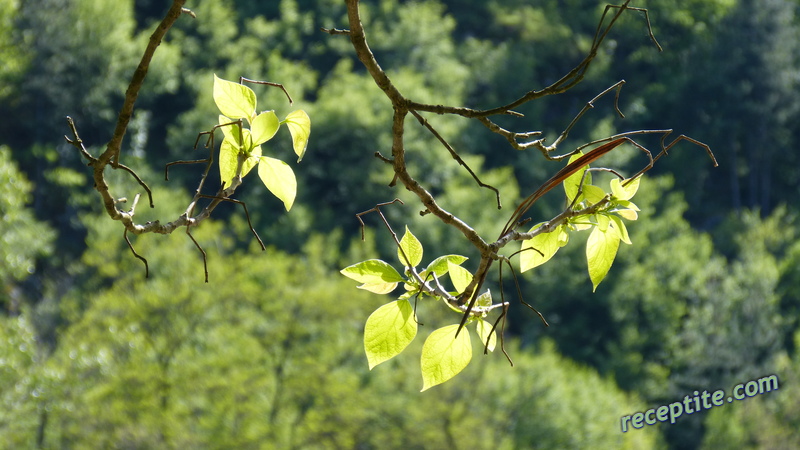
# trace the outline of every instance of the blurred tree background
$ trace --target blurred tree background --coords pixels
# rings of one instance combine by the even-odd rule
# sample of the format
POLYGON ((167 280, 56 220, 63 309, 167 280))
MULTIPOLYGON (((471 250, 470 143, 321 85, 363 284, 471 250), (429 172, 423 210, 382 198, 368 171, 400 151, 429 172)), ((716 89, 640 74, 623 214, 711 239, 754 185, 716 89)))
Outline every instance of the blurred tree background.
MULTIPOLYGON (((573 242, 548 263, 522 276, 523 293, 552 323, 547 329, 526 309, 513 304, 506 339, 515 367, 499 355, 480 356, 457 378, 420 395, 419 362, 405 355, 368 372, 361 341, 365 317, 387 299, 356 289, 337 270, 358 260, 392 254, 394 245, 382 229, 369 227, 363 243, 354 214, 407 193, 387 187, 392 175, 372 153, 389 150, 391 114, 387 101, 358 63, 346 37, 325 35, 319 28, 346 27, 345 6, 340 0, 194 0, 187 3, 198 19, 181 18, 156 54, 121 156, 154 187, 154 217, 176 217, 197 184, 198 168, 175 167, 168 182, 158 181, 165 162, 206 156, 192 150, 197 134, 216 125, 217 115, 211 96, 212 74, 282 82, 314 124, 306 159, 297 167, 299 196, 291 213, 259 186, 238 191, 269 250, 254 247, 241 210, 231 204, 193 233, 209 254, 210 284, 202 283, 202 261, 191 241, 182 235, 133 237, 137 250, 150 260, 150 279, 126 247, 121 228, 103 213, 80 155, 62 139, 71 115, 95 155, 110 137, 126 85, 151 32, 168 6, 158 0, 0 0, 0 354, 0 448, 800 448, 800 250, 797 195, 800 184, 800 24, 798 0, 710 0, 643 1, 664 53, 651 46, 642 13, 627 13, 613 30, 585 81, 572 91, 521 107, 526 125, 554 138, 590 98, 620 79, 627 79, 619 102, 626 119, 615 117, 611 98, 600 100, 569 137, 569 147, 625 130, 671 128, 710 144, 721 165, 714 170, 701 150, 677 147, 647 176, 636 199, 642 214, 629 228, 634 245, 622 248, 607 281, 592 295, 581 246, 573 242), (695 391, 722 389, 773 373, 782 381, 777 392, 622 434, 620 417, 679 400, 695 391)), ((591 0, 383 0, 362 2, 366 30, 379 60, 402 91, 421 101, 487 108, 553 82, 583 58, 606 2, 591 0)), ((502 138, 457 117, 431 117, 431 121, 485 181, 498 187, 507 208, 562 167, 535 153, 513 151, 502 138)), ((456 205, 480 233, 498 229, 491 193, 476 189, 469 176, 428 133, 410 128, 409 165, 425 174, 420 181, 440 193, 443 206, 456 205)), ((464 240, 410 203, 385 211, 392 224, 407 223, 431 254, 468 253, 464 240)), ((275 109, 282 118, 290 108, 280 91, 257 86, 261 109, 275 109)), ((642 163, 641 154, 629 147, 607 163, 633 173, 642 163)), ((535 206, 534 216, 548 217, 558 206, 554 195, 535 206)), ((139 186, 119 174, 120 196, 133 197, 139 186)), ((279 141, 270 151, 291 156, 288 143, 279 141)))

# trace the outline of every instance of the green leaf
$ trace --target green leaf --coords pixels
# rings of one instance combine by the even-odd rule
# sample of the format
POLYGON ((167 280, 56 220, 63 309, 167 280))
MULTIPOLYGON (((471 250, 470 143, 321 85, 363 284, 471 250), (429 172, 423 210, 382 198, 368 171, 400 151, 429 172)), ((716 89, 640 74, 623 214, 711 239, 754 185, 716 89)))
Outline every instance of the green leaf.
POLYGON ((406 231, 400 242, 400 246, 397 251, 398 260, 406 267, 415 267, 420 264, 423 254, 423 248, 420 242, 410 231, 406 225, 406 231), (403 256, 403 252, 408 259, 408 262, 403 256))
POLYGON ((213 96, 214 100, 221 113, 231 119, 238 119, 243 118, 248 120, 252 120, 255 114, 256 104, 256 95, 249 87, 219 78, 214 74, 213 96))
MULTIPOLYGON (((565 226, 561 225, 551 232, 547 233, 540 233, 531 239, 523 241, 521 248, 520 259, 520 271, 524 272, 547 262, 557 251, 561 247, 565 244, 563 234, 565 234, 565 226)), ((530 231, 533 231, 544 224, 542 223, 533 226, 530 231)))
POLYGON ((425 280, 433 272, 438 278, 443 276, 449 271, 449 264, 460 265, 469 258, 459 255, 446 255, 437 258, 429 264, 421 274, 422 279, 425 280))
MULTIPOLYGON (((220 178, 226 187, 231 185, 233 178, 236 174, 236 170, 238 166, 239 146, 231 140, 226 138, 223 141, 220 147, 219 163, 220 173, 220 178)), ((259 163, 259 158, 261 155, 261 146, 253 148, 250 152, 250 156, 246 158, 242 164, 241 177, 244 178, 249 172, 254 167, 259 163)), ((249 130, 245 129, 244 131, 249 133, 249 130)))
POLYGON ((283 202, 287 212, 291 209, 296 195, 297 185, 296 179, 293 171, 288 164, 278 159, 262 156, 258 168, 258 174, 265 186, 278 198, 283 202))
POLYGON ((479 319, 476 325, 476 330, 481 342, 490 352, 494 351, 496 344, 496 335, 494 331, 492 331, 492 325, 485 320, 479 319))
POLYGON ((421 359, 421 367, 423 382, 421 392, 449 380, 460 372, 469 364, 472 354, 471 344, 468 329, 464 327, 456 338, 459 325, 455 324, 437 329, 430 334, 423 345, 421 359))
POLYGON ((587 202, 591 204, 595 204, 601 201, 606 195, 605 191, 601 188, 597 186, 593 185, 585 185, 583 189, 583 197, 587 202))
POLYGON ((586 250, 587 262, 589 275, 593 285, 593 292, 605 277, 614 261, 619 246, 620 238, 616 231, 610 230, 603 231, 598 225, 592 231, 587 241, 586 250))
MULTIPOLYGON (((584 171, 590 167, 587 165, 578 170, 564 180, 563 184, 568 202, 572 202, 578 194, 580 183, 583 178, 584 171)), ((579 152, 569 157, 568 164, 583 156, 583 153, 579 152)), ((587 173, 583 183, 586 185, 591 185, 592 181, 591 173, 587 173)), ((582 199, 578 199, 576 203, 580 202, 582 199)))
POLYGON ((266 111, 258 115, 253 121, 251 125, 251 132, 253 143, 253 145, 259 145, 271 139, 276 133, 280 125, 279 121, 274 111, 266 111))
POLYGON ((417 332, 417 322, 414 316, 412 304, 406 300, 397 300, 384 305, 373 312, 366 321, 364 333, 364 346, 370 370, 379 364, 392 358, 402 352, 415 337, 417 332))
POLYGON ((404 278, 390 265, 382 260, 375 259, 371 259, 346 267, 339 272, 356 281, 366 284, 377 284, 396 283, 403 282, 404 278))
POLYGON ((448 270, 452 282, 456 292, 460 294, 463 293, 466 288, 472 280, 472 274, 466 269, 459 265, 448 262, 448 270))
POLYGON ((611 222, 612 227, 617 234, 621 241, 627 244, 632 244, 626 226, 620 217, 613 215, 608 215, 611 222))
POLYGON ((627 179, 622 181, 617 178, 611 180, 610 184, 613 196, 619 200, 630 200, 636 193, 639 187, 641 177, 637 177, 631 181, 627 179), (624 185, 627 181, 628 185, 624 185))
POLYGON ((488 290, 482 294, 480 294, 476 300, 476 306, 483 307, 487 307, 491 306, 493 301, 492 298, 490 290, 486 289, 488 290))
POLYGON ((298 157, 298 162, 300 162, 305 154, 310 134, 310 118, 306 112, 302 110, 297 110, 288 114, 286 118, 282 123, 286 123, 292 137, 294 150, 298 157))

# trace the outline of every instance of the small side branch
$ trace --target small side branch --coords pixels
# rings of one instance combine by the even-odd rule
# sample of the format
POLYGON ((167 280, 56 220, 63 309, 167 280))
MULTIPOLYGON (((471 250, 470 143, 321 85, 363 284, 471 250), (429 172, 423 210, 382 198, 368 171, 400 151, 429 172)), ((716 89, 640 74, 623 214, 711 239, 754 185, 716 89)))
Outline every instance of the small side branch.
POLYGON ((128 231, 129 230, 125 229, 123 235, 124 238, 130 250, 134 256, 138 259, 142 261, 145 267, 145 278, 149 278, 149 266, 147 260, 142 256, 136 252, 128 236, 128 231))
POLYGON ((257 84, 271 86, 280 88, 284 93, 288 99, 290 105, 294 103, 291 97, 288 92, 282 84, 273 82, 254 80, 243 77, 240 77, 240 84, 247 82, 253 84, 257 84))
POLYGON ((420 123, 422 125, 432 133, 449 152, 453 159, 457 161, 461 166, 465 168, 480 187, 490 189, 495 193, 497 206, 498 209, 502 209, 499 190, 493 186, 482 182, 480 179, 464 160, 460 156, 455 150, 432 126, 429 122, 416 111, 411 110, 410 112, 420 123))
POLYGON ((347 35, 351 34, 349 29, 329 28, 322 27, 321 26, 320 31, 327 33, 331 35, 347 35))

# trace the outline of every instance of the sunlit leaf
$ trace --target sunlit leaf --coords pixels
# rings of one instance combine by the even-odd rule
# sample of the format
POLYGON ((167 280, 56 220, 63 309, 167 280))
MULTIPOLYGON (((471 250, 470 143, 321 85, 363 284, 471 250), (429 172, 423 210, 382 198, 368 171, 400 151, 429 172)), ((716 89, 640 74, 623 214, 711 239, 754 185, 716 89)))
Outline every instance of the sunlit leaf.
POLYGON ((583 189, 583 197, 587 202, 591 204, 595 204, 601 201, 606 196, 606 192, 601 188, 597 186, 593 185, 585 185, 583 189))
MULTIPOLYGON (((583 178, 585 170, 590 167, 587 165, 578 170, 564 180, 563 184, 568 202, 572 202, 578 194, 582 178, 585 185, 591 185, 592 181, 591 173, 587 173, 585 178, 583 178)), ((568 161, 568 164, 583 156, 583 153, 578 152, 570 157, 568 161)), ((582 201, 579 198, 576 203, 582 201)))
POLYGON ((614 211, 614 212, 619 215, 619 216, 628 220, 634 221, 638 219, 638 214, 636 211, 629 209, 618 209, 614 211))
POLYGON ((429 274, 434 273, 438 278, 443 276, 449 271, 449 264, 460 265, 469 258, 459 255, 446 255, 437 258, 429 264, 421 274, 422 279, 426 279, 429 274))
POLYGON ((586 248, 587 263, 589 275, 592 282, 594 291, 607 274, 614 261, 619 245, 620 239, 616 231, 610 230, 603 231, 598 227, 594 227, 587 241, 586 248))
MULTIPOLYGON (((238 168, 239 146, 226 137, 223 141, 220 147, 219 163, 220 173, 220 178, 226 187, 230 186, 238 168)), ((261 149, 259 145, 250 151, 250 156, 245 159, 242 164, 241 177, 244 178, 249 172, 254 167, 259 163, 259 158, 261 155, 261 149)))
POLYGON ((491 293, 488 289, 487 291, 479 295, 477 299, 476 300, 476 306, 483 307, 487 307, 491 306, 493 301, 492 298, 491 293))
POLYGON ((496 344, 496 333, 492 330, 492 326, 493 325, 482 319, 476 320, 476 330, 482 344, 490 351, 494 351, 496 344))
POLYGON ((463 293, 466 288, 472 280, 472 274, 466 269, 459 265, 448 262, 448 270, 452 282, 456 292, 459 293, 463 293))
POLYGON ((249 87, 219 78, 214 74, 213 96, 214 100, 221 113, 231 119, 238 119, 243 118, 251 121, 255 113, 256 105, 256 95, 249 87))
POLYGON ((364 346, 370 370, 377 365, 392 358, 403 351, 414 338, 417 332, 417 322, 414 316, 412 304, 406 300, 397 300, 382 306, 373 312, 366 321, 364 333, 364 346))
POLYGON ((617 178, 611 180, 610 184, 613 196, 619 200, 630 200, 635 194, 639 188, 641 177, 637 177, 631 181, 627 179, 622 181, 617 178), (627 181, 628 185, 624 185, 627 181))
POLYGON ((296 179, 293 171, 288 164, 278 159, 262 156, 258 168, 258 174, 265 186, 278 198, 283 202, 287 212, 291 209, 296 195, 297 185, 296 179))
POLYGON ((302 110, 297 110, 288 114, 283 123, 286 123, 292 137, 294 150, 298 157, 298 162, 300 162, 304 156, 307 146, 310 134, 310 118, 306 112, 302 110))
POLYGON ((420 264, 423 256, 423 248, 420 242, 410 231, 406 225, 405 233, 400 242, 400 246, 397 251, 398 259, 405 267, 415 267, 420 264), (403 256, 403 252, 408 259, 408 262, 403 256))
MULTIPOLYGON (((531 239, 523 241, 520 254, 520 271, 525 272, 546 262, 567 242, 564 242, 565 227, 563 225, 548 233, 540 233, 531 239)), ((532 227, 530 231, 534 231, 544 223, 540 223, 532 227)))
POLYGON ((251 132, 253 143, 253 145, 258 145, 271 139, 275 134, 277 132, 280 125, 278 118, 274 112, 275 111, 266 111, 256 116, 251 125, 251 132))
POLYGON ((456 334, 459 328, 459 324, 455 324, 437 329, 430 334, 423 345, 421 359, 421 367, 423 382, 422 391, 449 380, 460 372, 470 363, 472 351, 469 333, 467 328, 463 328, 456 338, 456 334))
POLYGON ((626 226, 619 216, 613 215, 608 216, 611 221, 612 227, 616 232, 621 241, 627 244, 632 244, 626 226))
POLYGON ((399 283, 382 283, 364 284, 357 286, 357 288, 365 290, 372 292, 376 294, 388 294, 395 290, 398 284, 399 283))
POLYGON ((404 278, 389 264, 381 260, 375 259, 370 259, 344 268, 339 272, 348 277, 363 284, 379 284, 403 282, 404 278))

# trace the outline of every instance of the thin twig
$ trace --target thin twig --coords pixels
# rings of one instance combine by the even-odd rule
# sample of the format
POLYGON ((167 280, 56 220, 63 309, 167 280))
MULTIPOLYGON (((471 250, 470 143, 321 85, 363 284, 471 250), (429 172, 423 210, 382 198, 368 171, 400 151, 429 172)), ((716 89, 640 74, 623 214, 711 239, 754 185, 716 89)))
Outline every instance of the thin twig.
POLYGON ((124 239, 129 247, 129 248, 134 256, 135 257, 143 262, 145 266, 145 278, 149 278, 149 268, 147 260, 142 256, 136 252, 131 242, 128 237, 128 230, 124 229, 123 235, 124 239))
POLYGON ((350 34, 350 30, 346 29, 330 28, 320 27, 320 31, 327 33, 331 35, 348 35, 350 34))
POLYGON ((240 84, 246 82, 254 84, 266 85, 274 87, 279 87, 284 93, 287 97, 290 105, 294 103, 291 97, 288 92, 282 84, 273 82, 254 80, 243 77, 240 77, 240 84))
POLYGON ((460 156, 455 150, 433 127, 428 121, 417 112, 413 110, 408 111, 427 129, 432 133, 449 152, 453 159, 455 160, 463 167, 467 170, 477 184, 481 187, 489 189, 495 193, 497 206, 498 209, 502 209, 499 190, 493 186, 482 182, 480 179, 464 160, 460 156))

